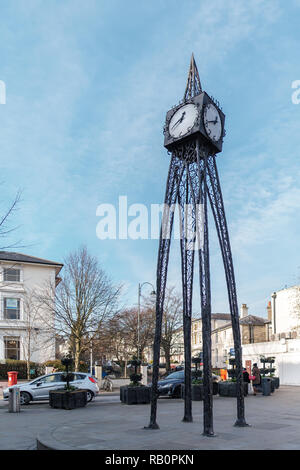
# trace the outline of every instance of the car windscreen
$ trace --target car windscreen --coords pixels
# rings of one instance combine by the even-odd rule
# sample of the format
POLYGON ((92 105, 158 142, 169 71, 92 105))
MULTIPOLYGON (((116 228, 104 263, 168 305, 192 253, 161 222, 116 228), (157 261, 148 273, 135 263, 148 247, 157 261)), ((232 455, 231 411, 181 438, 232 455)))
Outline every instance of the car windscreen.
POLYGON ((172 373, 168 375, 168 376, 164 378, 164 380, 173 379, 180 379, 184 377, 184 371, 179 371, 172 373))
POLYGON ((40 380, 45 377, 43 376, 42 376, 38 378, 33 380, 33 381, 27 383, 29 384, 32 385, 30 384, 35 384, 42 381, 40 380))

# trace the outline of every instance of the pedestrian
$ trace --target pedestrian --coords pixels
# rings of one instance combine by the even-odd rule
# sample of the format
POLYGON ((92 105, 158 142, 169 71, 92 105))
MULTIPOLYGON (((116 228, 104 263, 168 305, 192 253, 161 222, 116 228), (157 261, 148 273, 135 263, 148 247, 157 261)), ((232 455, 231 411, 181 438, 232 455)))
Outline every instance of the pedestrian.
POLYGON ((248 393, 249 393, 251 385, 250 382, 249 373, 248 373, 246 368, 243 368, 243 379, 244 383, 247 383, 248 384, 247 389, 248 387, 248 393))
POLYGON ((250 382, 249 373, 248 373, 246 368, 243 368, 243 380, 244 382, 249 384, 250 382))
POLYGON ((252 371, 252 375, 254 378, 252 381, 253 391, 255 392, 252 394, 256 395, 258 391, 258 386, 262 385, 261 384, 261 377, 260 372, 257 366, 257 363, 254 363, 253 366, 252 371))

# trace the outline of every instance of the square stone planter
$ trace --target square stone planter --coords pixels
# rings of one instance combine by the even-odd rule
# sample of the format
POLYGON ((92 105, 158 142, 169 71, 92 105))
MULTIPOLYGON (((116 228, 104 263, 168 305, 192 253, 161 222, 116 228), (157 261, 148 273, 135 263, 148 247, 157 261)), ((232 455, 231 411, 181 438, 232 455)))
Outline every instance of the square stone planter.
MULTIPOLYGON (((193 401, 202 401, 203 399, 203 384, 192 384, 191 391, 191 397, 193 401)), ((213 395, 217 395, 218 393, 218 383, 214 382, 213 383, 213 395)), ((183 383, 181 386, 181 398, 184 399, 184 392, 185 386, 183 383)))
POLYGON ((192 394, 192 400, 195 401, 202 401, 203 399, 203 384, 192 384, 191 390, 192 394))
POLYGON ((120 401, 125 404, 129 405, 138 404, 148 404, 150 403, 151 395, 151 387, 143 386, 139 386, 135 387, 131 386, 121 386, 120 389, 120 401))
MULTIPOLYGON (((192 401, 202 401, 203 399, 203 384, 192 384, 191 389, 191 397, 192 401)), ((181 399, 184 399, 185 388, 185 384, 181 384, 181 399)))
POLYGON ((51 408, 65 409, 69 410, 86 406, 87 402, 87 390, 78 390, 73 391, 59 390, 54 390, 49 392, 49 404, 51 408))
MULTIPOLYGON (((218 383, 219 393, 220 396, 236 397, 237 395, 237 384, 236 382, 222 381, 218 383)), ((244 395, 245 397, 248 393, 248 383, 243 383, 244 395)))
POLYGON ((192 384, 192 400, 195 401, 202 401, 203 399, 203 385, 201 384, 192 384))

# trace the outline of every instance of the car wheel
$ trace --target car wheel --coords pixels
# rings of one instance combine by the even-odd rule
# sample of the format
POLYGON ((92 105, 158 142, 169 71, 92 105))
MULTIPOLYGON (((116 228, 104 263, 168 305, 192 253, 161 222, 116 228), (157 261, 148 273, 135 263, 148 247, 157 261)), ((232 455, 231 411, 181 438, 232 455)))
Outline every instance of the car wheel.
POLYGON ((31 400, 31 397, 29 393, 25 392, 21 392, 20 395, 20 404, 23 405, 28 405, 31 400))
POLYGON ((88 390, 87 393, 87 402, 91 402, 94 396, 93 392, 92 392, 88 390))

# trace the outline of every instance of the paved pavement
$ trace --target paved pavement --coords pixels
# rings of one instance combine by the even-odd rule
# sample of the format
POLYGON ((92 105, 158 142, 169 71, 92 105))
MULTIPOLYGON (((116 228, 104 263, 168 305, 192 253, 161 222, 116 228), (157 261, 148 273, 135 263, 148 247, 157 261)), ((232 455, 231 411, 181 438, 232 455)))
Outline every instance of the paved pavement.
POLYGON ((115 450, 129 449, 178 450, 215 450, 228 449, 300 450, 300 391, 299 387, 282 386, 269 397, 248 395, 245 400, 247 421, 252 427, 238 428, 233 426, 236 414, 236 398, 214 396, 214 429, 217 436, 212 438, 202 436, 203 427, 202 420, 203 402, 193 402, 194 423, 185 423, 181 421, 183 414, 183 400, 163 398, 158 401, 158 423, 161 429, 155 430, 143 429, 149 424, 150 405, 125 405, 120 403, 118 392, 103 393, 84 408, 72 410, 63 410, 51 409, 47 403, 37 403, 22 407, 20 414, 8 413, 8 404, 0 401, 0 449, 36 449, 36 438, 47 447, 58 449, 115 450))

